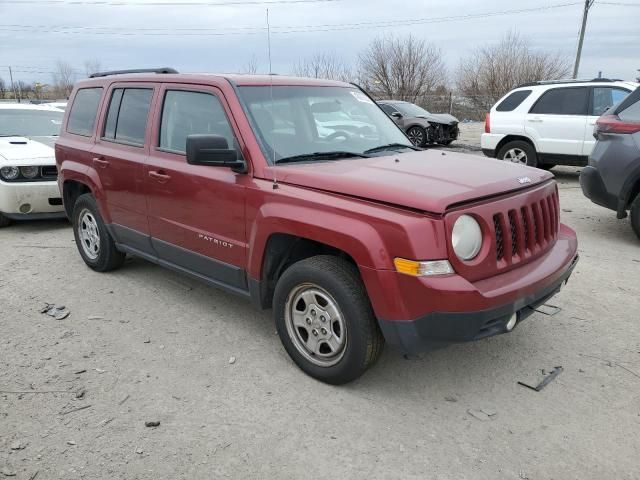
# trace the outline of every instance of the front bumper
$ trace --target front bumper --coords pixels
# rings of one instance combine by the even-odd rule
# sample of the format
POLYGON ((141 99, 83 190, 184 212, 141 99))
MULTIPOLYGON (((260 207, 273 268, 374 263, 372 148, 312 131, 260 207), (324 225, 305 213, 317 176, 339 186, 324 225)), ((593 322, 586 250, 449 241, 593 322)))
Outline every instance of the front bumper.
POLYGON ((609 193, 598 170, 592 166, 585 166, 580 175, 580 184, 584 195, 594 203, 609 209, 617 211, 618 209, 618 197, 609 193))
POLYGON ((58 185, 56 181, 13 183, 4 182, 0 181, 0 213, 12 219, 27 219, 56 214, 62 214, 64 217, 64 210, 58 185))

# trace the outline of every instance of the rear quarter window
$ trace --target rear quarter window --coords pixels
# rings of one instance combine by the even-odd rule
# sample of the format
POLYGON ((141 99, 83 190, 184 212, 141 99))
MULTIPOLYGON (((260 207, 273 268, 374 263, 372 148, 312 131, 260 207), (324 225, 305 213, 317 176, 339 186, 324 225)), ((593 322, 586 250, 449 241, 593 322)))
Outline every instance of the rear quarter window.
POLYGON ((75 96, 74 101, 69 114, 66 131, 73 134, 91 137, 93 133, 100 101, 102 94, 102 87, 86 88, 78 90, 75 96))
POLYGON ((110 102, 103 134, 103 138, 117 142, 138 146, 143 146, 145 141, 145 135, 150 105, 153 94, 153 89, 147 88, 116 88, 113 92, 110 102))
POLYGON ((640 122, 640 99, 620 112, 618 115, 621 119, 625 121, 640 122))
POLYGON ((521 90, 513 92, 509 95, 497 105, 496 110, 502 112, 507 112, 515 110, 526 98, 530 96, 532 90, 521 90))
POLYGON ((588 87, 566 87, 564 88, 558 88, 547 90, 537 101, 531 109, 529 113, 538 114, 575 115, 587 115, 588 105, 588 95, 589 91, 588 87))

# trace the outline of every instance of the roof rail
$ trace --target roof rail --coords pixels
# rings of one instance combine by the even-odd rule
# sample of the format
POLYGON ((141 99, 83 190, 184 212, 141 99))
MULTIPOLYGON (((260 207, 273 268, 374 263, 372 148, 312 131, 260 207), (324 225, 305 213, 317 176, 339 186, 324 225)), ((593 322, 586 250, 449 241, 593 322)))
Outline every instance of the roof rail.
POLYGON ((620 79, 598 78, 594 78, 592 79, 569 79, 547 80, 543 80, 539 81, 529 82, 519 85, 515 88, 535 86, 538 85, 549 85, 565 83, 579 83, 602 82, 607 82, 624 81, 620 79))
POLYGON ((94 78, 107 76, 114 75, 129 74, 142 73, 151 73, 164 74, 179 73, 178 71, 172 68, 168 67, 163 67, 161 68, 137 69, 122 70, 118 70, 102 72, 98 72, 90 74, 88 78, 94 78))

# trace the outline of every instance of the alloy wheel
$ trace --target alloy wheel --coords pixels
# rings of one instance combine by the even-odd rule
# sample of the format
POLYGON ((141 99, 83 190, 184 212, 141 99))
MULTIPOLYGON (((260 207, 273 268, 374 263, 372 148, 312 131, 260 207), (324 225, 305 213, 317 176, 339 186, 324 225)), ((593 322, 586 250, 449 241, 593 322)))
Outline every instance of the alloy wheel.
POLYGON ((89 259, 94 260, 98 258, 100 247, 100 237, 98 225, 94 215, 87 209, 83 209, 79 216, 78 227, 77 226, 81 245, 84 253, 89 259))
POLYGON ((525 151, 519 148, 512 148, 505 153, 503 160, 521 164, 527 165, 527 155, 525 151))

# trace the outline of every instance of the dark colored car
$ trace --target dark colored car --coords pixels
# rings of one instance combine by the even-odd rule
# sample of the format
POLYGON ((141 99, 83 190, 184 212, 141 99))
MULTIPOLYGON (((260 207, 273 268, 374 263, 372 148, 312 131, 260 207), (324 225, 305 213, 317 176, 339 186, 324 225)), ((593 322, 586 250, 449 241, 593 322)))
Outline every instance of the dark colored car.
POLYGON ((423 108, 410 102, 390 100, 382 100, 377 102, 380 107, 390 116, 399 127, 403 129, 413 144, 419 147, 423 147, 429 144, 434 143, 445 145, 449 144, 458 138, 459 131, 458 126, 459 120, 450 114, 434 114, 429 112, 423 108))
POLYGON ((126 254, 136 255, 251 300, 258 308, 273 308, 277 331, 288 354, 307 374, 330 383, 345 383, 361 375, 379 356, 385 341, 409 353, 509 332, 565 284, 577 262, 577 240, 574 231, 559 222, 558 189, 550 172, 461 154, 418 150, 363 90, 347 83, 279 76, 198 75, 170 73, 110 74, 80 81, 73 91, 56 149, 60 185, 80 256, 91 269, 102 272, 122 266, 126 254), (364 130, 339 130, 344 113, 370 126, 364 130))
POLYGON ((597 120, 594 132, 597 141, 589 160, 589 165, 581 171, 580 182, 584 195, 597 204, 615 211, 620 219, 627 217, 627 211, 630 211, 631 224, 634 231, 640 239, 640 88, 637 89, 617 105, 610 109, 597 120))

